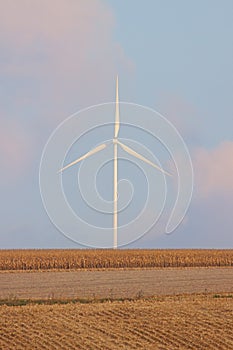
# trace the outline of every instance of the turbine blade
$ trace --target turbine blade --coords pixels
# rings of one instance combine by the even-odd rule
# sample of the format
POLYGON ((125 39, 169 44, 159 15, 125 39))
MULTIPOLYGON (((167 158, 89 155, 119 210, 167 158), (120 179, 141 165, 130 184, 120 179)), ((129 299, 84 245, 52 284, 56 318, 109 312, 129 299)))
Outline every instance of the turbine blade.
POLYGON ((118 77, 117 75, 116 84, 116 102, 115 109, 116 107, 115 112, 115 130, 114 137, 117 138, 118 136, 120 126, 119 121, 119 100, 118 83, 118 77))
POLYGON ((65 167, 58 171, 58 173, 59 173, 74 165, 83 160, 102 150, 108 146, 106 144, 102 144, 98 146, 92 150, 88 152, 76 160, 69 164, 65 166, 65 167))
POLYGON ((116 142, 121 146, 123 150, 137 158, 152 166, 163 173, 169 176, 173 176, 172 175, 161 168, 143 156, 139 154, 135 151, 124 144, 118 141, 116 142))

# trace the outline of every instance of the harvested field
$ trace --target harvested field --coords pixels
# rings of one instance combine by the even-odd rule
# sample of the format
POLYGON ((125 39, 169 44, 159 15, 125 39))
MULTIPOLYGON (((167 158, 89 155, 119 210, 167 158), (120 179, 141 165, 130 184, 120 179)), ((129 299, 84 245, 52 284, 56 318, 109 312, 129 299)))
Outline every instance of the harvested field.
POLYGON ((67 270, 80 269, 97 269, 120 268, 154 268, 177 267, 221 267, 233 266, 233 250, 137 250, 84 250, 0 250, 0 270, 40 270, 63 269, 67 270))
POLYGON ((188 268, 184 269, 176 268, 171 269, 117 270, 91 270, 63 271, 28 272, 0 273, 0 299, 11 298, 70 298, 131 298, 137 295, 151 296, 152 295, 168 295, 188 293, 233 292, 233 268, 188 268))
POLYGON ((233 350, 233 250, 138 250, 128 251, 98 250, 28 250, 22 251, 0 251, 0 350, 62 349, 73 350, 79 349, 86 350, 143 349, 147 350, 204 349, 212 349, 233 350))
POLYGON ((194 295, 190 296, 161 297, 143 300, 86 304, 48 305, 0 306, 0 349, 4 350, 59 349, 73 350, 77 349, 88 350, 112 350, 129 349, 162 350, 191 349, 196 350, 200 349, 207 350, 229 350, 233 349, 233 295, 194 295))

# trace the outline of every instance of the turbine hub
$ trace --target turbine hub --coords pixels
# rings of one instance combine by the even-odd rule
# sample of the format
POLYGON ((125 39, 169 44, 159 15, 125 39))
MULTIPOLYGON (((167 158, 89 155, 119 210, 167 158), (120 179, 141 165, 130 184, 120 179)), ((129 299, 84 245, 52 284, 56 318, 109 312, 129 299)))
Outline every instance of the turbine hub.
POLYGON ((113 144, 117 144, 117 138, 113 138, 113 144))

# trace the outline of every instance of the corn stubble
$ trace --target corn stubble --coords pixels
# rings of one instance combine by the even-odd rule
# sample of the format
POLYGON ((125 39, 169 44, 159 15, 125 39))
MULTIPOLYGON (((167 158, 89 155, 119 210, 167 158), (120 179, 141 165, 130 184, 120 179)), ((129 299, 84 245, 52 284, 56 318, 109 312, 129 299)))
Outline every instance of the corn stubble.
POLYGON ((199 350, 217 349, 228 350, 233 349, 233 326, 232 322, 233 308, 233 299, 225 297, 217 298, 212 295, 194 295, 186 296, 166 297, 148 300, 143 300, 86 304, 48 305, 6 306, 0 306, 0 349, 5 350, 22 349, 26 350, 37 349, 74 349, 99 350, 142 349, 149 350, 164 349, 188 349, 199 350))

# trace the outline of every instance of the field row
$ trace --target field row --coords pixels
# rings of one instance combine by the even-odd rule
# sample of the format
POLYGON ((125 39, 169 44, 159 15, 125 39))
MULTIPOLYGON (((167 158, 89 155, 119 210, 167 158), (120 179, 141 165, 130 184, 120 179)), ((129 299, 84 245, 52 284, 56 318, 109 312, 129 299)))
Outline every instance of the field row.
POLYGON ((97 350, 144 349, 148 350, 165 349, 191 349, 196 350, 201 349, 226 350, 233 349, 233 299, 223 295, 219 298, 214 295, 203 296, 194 295, 190 296, 162 297, 156 299, 118 302, 112 302, 88 304, 44 305, 11 306, 0 306, 0 346, 1 350, 62 349, 74 350, 79 349, 97 350))
POLYGON ((233 250, 116 250, 88 250, 79 249, 75 250, 0 250, 0 270, 39 270, 62 269, 70 270, 75 269, 96 269, 119 268, 153 268, 176 267, 221 267, 233 266, 233 250))

